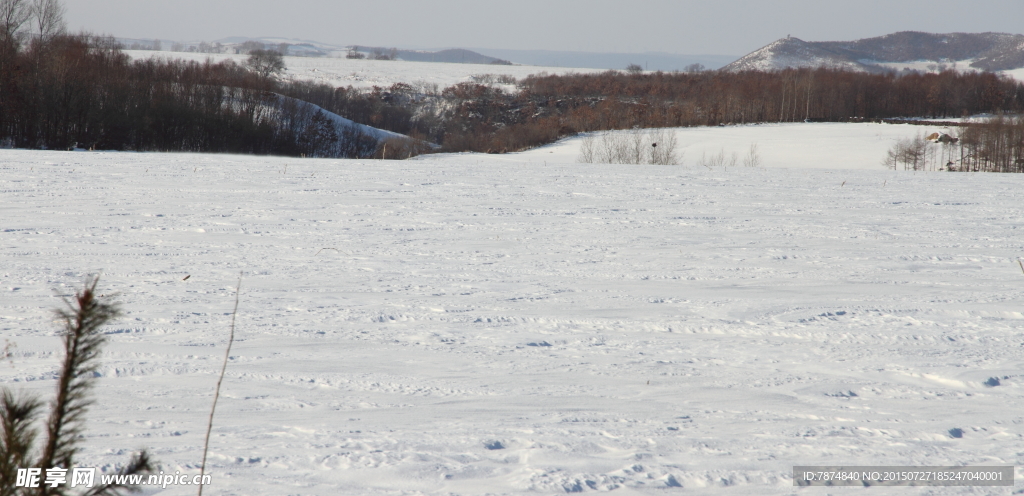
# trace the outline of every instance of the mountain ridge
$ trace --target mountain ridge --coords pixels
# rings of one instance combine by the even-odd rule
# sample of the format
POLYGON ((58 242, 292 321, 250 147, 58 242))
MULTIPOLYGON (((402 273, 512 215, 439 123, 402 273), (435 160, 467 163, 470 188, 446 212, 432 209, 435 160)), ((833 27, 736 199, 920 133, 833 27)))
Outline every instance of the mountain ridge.
POLYGON ((748 54, 722 68, 726 71, 735 72, 747 70, 778 70, 788 68, 819 67, 840 68, 868 72, 880 72, 888 70, 880 64, 923 61, 946 62, 970 61, 969 66, 975 70, 990 71, 1012 70, 1024 67, 1024 35, 1004 33, 950 33, 940 34, 911 31, 903 31, 882 36, 851 41, 831 41, 809 42, 792 37, 782 38, 748 54))

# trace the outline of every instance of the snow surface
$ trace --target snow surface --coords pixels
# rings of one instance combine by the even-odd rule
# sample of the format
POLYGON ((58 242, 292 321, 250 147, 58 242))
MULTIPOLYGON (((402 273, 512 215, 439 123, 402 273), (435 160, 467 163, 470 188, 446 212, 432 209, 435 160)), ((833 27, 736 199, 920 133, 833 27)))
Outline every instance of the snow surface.
MULTIPOLYGON (((207 415, 227 340, 235 283, 243 276, 237 330, 211 440, 211 495, 552 494, 616 490, 616 494, 793 494, 792 465, 1019 465, 1024 462, 1024 377, 1021 372, 1024 281, 1017 259, 1024 254, 1024 175, 920 173, 884 170, 601 165, 554 161, 543 149, 512 156, 434 155, 408 161, 324 160, 224 155, 0 150, 0 333, 17 347, 0 367, 0 383, 50 397, 60 355, 51 311, 91 273, 102 270, 102 291, 115 294, 128 313, 111 326, 80 463, 109 469, 139 447, 150 449, 166 471, 197 473, 207 415)), ((872 495, 1009 494, 1009 488, 872 488, 872 495)), ((833 125, 813 125, 802 143, 793 138, 791 164, 804 164, 833 125)), ((865 163, 879 163, 873 141, 850 124, 851 149, 865 163)), ((769 125, 694 131, 735 134, 742 149, 769 125)), ((194 487, 180 486, 144 494, 194 495, 194 487)), ((777 126, 797 138, 803 127, 777 126)), ((835 493, 819 487, 799 494, 835 493)))
POLYGON ((949 62, 942 62, 930 60, 924 60, 901 62, 882 62, 870 60, 861 60, 860 62, 865 64, 878 66, 897 71, 901 71, 907 69, 927 73, 935 73, 939 72, 939 65, 944 66, 946 70, 953 69, 962 72, 980 72, 971 66, 975 59, 966 59, 962 60, 949 62))
MULTIPOLYGON (((880 62, 868 60, 861 60, 860 62, 865 64, 878 66, 897 71, 908 69, 924 73, 936 73, 940 72, 940 67, 944 66, 946 70, 954 69, 962 73, 977 72, 981 72, 977 69, 970 66, 976 59, 966 59, 962 60, 949 62, 923 60, 908 62, 880 62)), ((1024 81, 1024 68, 1018 68, 1009 70, 997 71, 997 74, 1005 75, 1018 81, 1024 81)))
MULTIPOLYGON (((677 155, 681 157, 681 165, 698 165, 702 156, 710 157, 723 151, 727 158, 735 154, 740 165, 752 145, 756 145, 764 167, 879 170, 888 150, 900 139, 939 132, 950 133, 950 129, 939 126, 931 126, 903 124, 897 125, 870 123, 786 123, 732 126, 677 128, 673 130, 677 141, 677 155)), ((580 154, 581 139, 569 138, 550 145, 519 153, 497 156, 492 160, 516 162, 520 160, 566 162, 575 162, 580 154)))
MULTIPOLYGON (((305 57, 285 56, 284 61, 286 66, 285 77, 296 80, 317 82, 341 87, 370 88, 377 85, 385 89, 396 83, 405 83, 421 87, 435 84, 441 89, 462 82, 473 82, 473 76, 488 75, 510 75, 518 79, 534 74, 544 73, 553 74, 564 74, 602 72, 607 70, 556 67, 491 65, 398 61, 384 61, 321 57, 305 57)), ((249 57, 241 54, 214 54, 136 50, 124 50, 132 59, 158 58, 221 62, 229 59, 241 64, 249 57)), ((510 84, 508 89, 515 89, 510 84)))
POLYGON ((1015 69, 1011 70, 1001 71, 1001 73, 1009 76, 1019 81, 1024 81, 1024 68, 1015 69))

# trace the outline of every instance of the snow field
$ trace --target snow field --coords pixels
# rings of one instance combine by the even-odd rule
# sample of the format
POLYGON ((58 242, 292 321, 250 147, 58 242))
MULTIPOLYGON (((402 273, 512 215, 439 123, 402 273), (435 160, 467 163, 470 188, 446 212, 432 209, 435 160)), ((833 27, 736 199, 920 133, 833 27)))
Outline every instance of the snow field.
MULTIPOLYGON (((1021 346, 1024 238, 1021 176, 862 170, 577 164, 550 158, 569 142, 515 156, 438 155, 406 161, 322 160, 220 155, 0 151, 0 333, 17 346, 0 373, 2 385, 50 396, 59 356, 51 310, 90 273, 102 271, 101 286, 122 301, 127 314, 112 325, 80 464, 108 468, 145 446, 168 471, 198 472, 205 424, 226 341, 235 284, 243 275, 238 327, 211 441, 211 494, 546 494, 611 491, 621 494, 790 494, 792 465, 1020 465, 1024 430, 1021 346)), ((1006 488, 873 488, 873 494, 1006 494, 1006 488)), ((194 488, 179 485, 158 494, 192 494, 194 488)), ((807 152, 794 144, 792 164, 807 152)), ((806 150, 822 138, 811 133, 806 150)))
MULTIPOLYGON (((672 128, 677 142, 676 155, 680 157, 680 165, 693 166, 700 164, 702 155, 709 158, 723 152, 727 160, 735 155, 737 166, 741 167, 751 145, 756 145, 764 168, 803 168, 848 170, 855 169, 879 171, 883 169, 882 162, 888 152, 899 139, 940 132, 949 133, 949 128, 903 124, 896 125, 869 123, 782 123, 776 124, 736 125, 717 127, 672 128)), ((531 161, 574 162, 578 160, 582 139, 573 137, 545 146, 519 153, 496 156, 493 160, 504 160, 508 162, 531 161)), ((609 131, 610 134, 630 131, 609 131)))
MULTIPOLYGON (((307 57, 285 56, 284 60, 286 67, 284 77, 301 81, 309 81, 343 87, 351 86, 366 89, 378 86, 386 89, 396 83, 405 83, 419 89, 436 84, 439 90, 463 82, 474 82, 473 76, 487 75, 510 75, 518 79, 544 72, 551 74, 594 73, 604 72, 604 69, 588 69, 538 66, 469 64, 351 59, 327 57, 307 57)), ((190 60, 200 62, 210 60, 216 63, 233 59, 236 63, 244 64, 249 55, 237 54, 214 54, 136 50, 124 50, 126 54, 133 59, 153 58, 190 60)), ((513 85, 496 85, 510 91, 516 90, 513 85)))

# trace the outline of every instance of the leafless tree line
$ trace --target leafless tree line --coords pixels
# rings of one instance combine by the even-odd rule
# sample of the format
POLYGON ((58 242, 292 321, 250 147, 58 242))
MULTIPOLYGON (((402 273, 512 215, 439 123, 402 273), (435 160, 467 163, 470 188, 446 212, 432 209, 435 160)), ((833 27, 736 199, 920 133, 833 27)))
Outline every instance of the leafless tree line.
POLYGON ((999 116, 987 121, 970 123, 961 130, 960 137, 961 158, 952 170, 965 171, 1009 172, 1024 173, 1024 116, 1018 115, 1014 117, 999 116))
POLYGON ((883 163, 887 168, 917 171, 934 170, 945 170, 953 165, 953 150, 956 146, 952 143, 938 144, 926 139, 923 133, 919 133, 917 136, 901 138, 889 149, 883 163))
POLYGON ((938 139, 927 139, 922 132, 916 136, 900 139, 891 147, 883 161, 883 165, 898 170, 937 170, 969 172, 1024 172, 1024 116, 1009 117, 1000 115, 994 118, 971 122, 940 135, 938 139))
MULTIPOLYGON (((859 122, 905 116, 957 117, 983 112, 1024 112, 1024 84, 991 73, 869 74, 827 69, 797 69, 773 72, 724 73, 716 71, 698 71, 682 73, 647 72, 632 75, 614 71, 598 74, 536 75, 518 80, 516 93, 509 94, 482 84, 463 83, 445 89, 437 99, 444 101, 444 111, 427 134, 449 151, 509 152, 546 144, 565 136, 602 130, 720 125, 761 122, 844 121, 859 122)), ((413 117, 408 126, 425 129, 413 117)))
POLYGON ((33 36, 43 39, 47 39, 55 35, 62 34, 66 28, 64 17, 66 9, 58 0, 0 0, 0 40, 6 43, 17 42, 20 37, 33 36))
POLYGON ((284 69, 281 54, 254 43, 247 64, 150 60, 130 61, 113 38, 65 34, 64 7, 59 0, 0 0, 0 146, 57 149, 77 148, 135 150, 232 152, 334 157, 371 157, 382 143, 360 131, 359 126, 341 125, 316 106, 281 96, 283 85, 272 76, 284 69))
POLYGON ((734 151, 727 154, 724 147, 717 152, 709 154, 705 151, 702 152, 701 156, 698 160, 697 165, 712 169, 720 167, 727 169, 730 167, 735 167, 741 163, 746 167, 758 167, 762 164, 762 160, 758 145, 754 143, 749 146, 747 152, 741 156, 738 152, 734 151))
POLYGON ((582 163, 635 164, 677 165, 681 159, 676 153, 677 141, 675 134, 671 129, 635 129, 621 132, 590 133, 584 136, 577 162, 582 163))
POLYGON ((96 149, 250 153, 326 157, 368 157, 377 153, 378 140, 361 132, 359 127, 341 125, 316 106, 280 96, 280 83, 271 77, 273 64, 264 69, 258 64, 239 65, 231 61, 216 63, 145 59, 130 62, 113 39, 61 34, 47 40, 35 39, 23 47, 16 44, 0 54, 0 147, 67 149, 75 148, 96 149))

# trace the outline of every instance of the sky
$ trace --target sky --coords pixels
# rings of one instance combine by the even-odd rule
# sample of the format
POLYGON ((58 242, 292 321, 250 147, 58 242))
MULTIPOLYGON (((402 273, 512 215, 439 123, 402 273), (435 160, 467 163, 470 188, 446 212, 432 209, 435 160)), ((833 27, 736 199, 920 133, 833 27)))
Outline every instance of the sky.
POLYGON ((777 0, 769 2, 746 0, 523 0, 496 2, 484 0, 393 0, 379 2, 343 0, 97 0, 65 0, 68 29, 127 38, 154 38, 177 41, 210 41, 231 36, 292 38, 344 45, 394 46, 401 48, 487 47, 504 49, 609 52, 661 52, 681 54, 744 55, 788 34, 809 41, 841 41, 871 37, 907 30, 933 32, 1023 32, 1024 4, 1021 0, 912 0, 861 0, 857 2, 825 0, 777 0))

